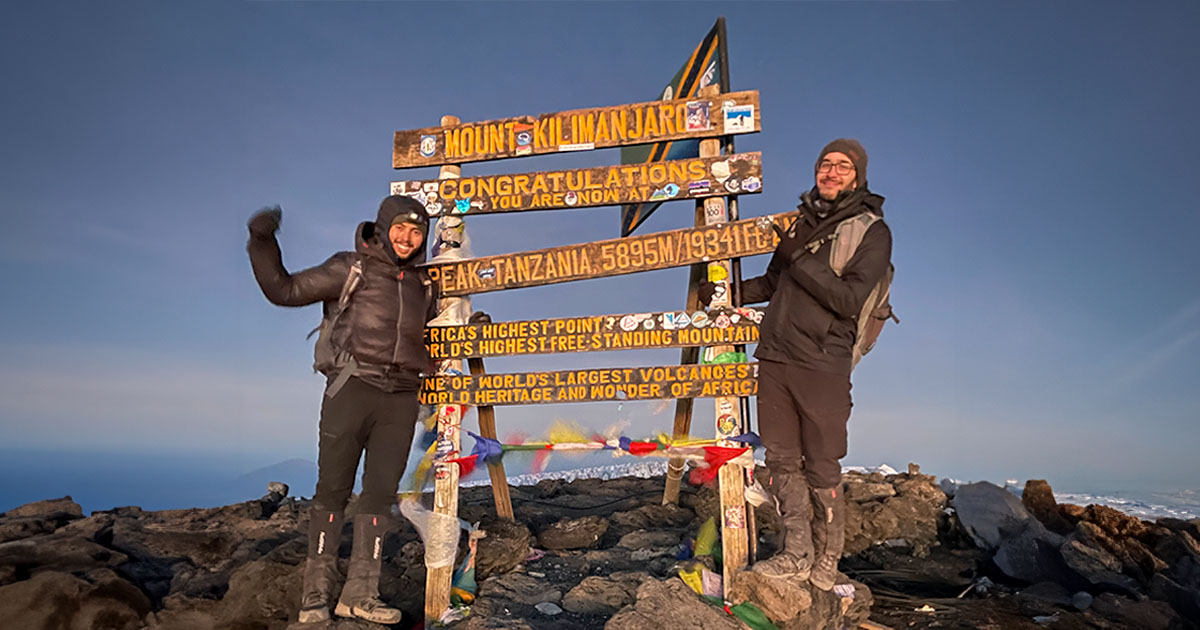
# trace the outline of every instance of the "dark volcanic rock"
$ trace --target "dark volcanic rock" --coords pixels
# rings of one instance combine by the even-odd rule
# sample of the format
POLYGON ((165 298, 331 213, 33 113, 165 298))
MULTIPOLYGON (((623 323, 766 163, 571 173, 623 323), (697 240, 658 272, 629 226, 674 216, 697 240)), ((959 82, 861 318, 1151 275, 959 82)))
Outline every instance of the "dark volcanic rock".
POLYGON ((1082 520, 1095 524, 1107 535, 1111 537, 1129 537, 1140 538, 1147 534, 1148 528, 1147 524, 1139 519, 1107 506, 1093 504, 1086 507, 1083 513, 1082 520))
POLYGON ((562 601, 563 608, 569 611, 582 614, 611 616, 625 606, 635 602, 638 588, 642 580, 638 579, 615 579, 611 577, 590 576, 585 578, 576 586, 568 591, 562 601))
POLYGON ((695 513, 688 509, 677 505, 665 505, 653 504, 642 506, 631 511, 617 512, 613 513, 610 517, 613 523, 637 530, 638 529, 652 529, 666 527, 682 527, 688 525, 695 517, 695 513))
POLYGON ((262 627, 276 629, 295 617, 301 592, 302 567, 262 559, 251 562, 235 571, 230 578, 228 591, 222 601, 220 621, 232 627, 242 628, 262 627))
POLYGON ((1149 586, 1149 594, 1153 599, 1165 602, 1186 618, 1196 622, 1200 622, 1200 590, 1184 587, 1161 574, 1156 574, 1152 579, 1149 586))
POLYGON ((1136 628, 1140 630, 1172 630, 1182 627, 1176 613, 1166 603, 1148 600, 1136 601, 1110 593, 1104 593, 1095 598, 1090 610, 1094 614, 1117 623, 1123 628, 1136 628))
POLYGON ((1063 562, 1059 550, 1065 541, 1063 537, 1046 529, 1041 523, 1035 520, 1030 520, 1019 534, 1005 538, 997 549, 993 558, 994 564, 1007 576, 1030 583, 1046 580, 1061 582, 1065 578, 1061 569, 1063 562))
POLYGON ((662 630, 666 628, 673 630, 740 630, 744 627, 738 620, 719 609, 704 602, 685 584, 679 579, 670 579, 663 581, 653 580, 644 581, 638 589, 635 603, 620 610, 604 625, 605 630, 662 630))
POLYGON ((1022 493, 1021 502, 1029 513, 1051 531, 1061 535, 1069 534, 1073 529, 1073 525, 1061 514, 1050 485, 1044 480, 1027 480, 1022 493))
POLYGON ((487 516, 482 519, 480 527, 487 532, 486 536, 478 541, 476 560, 477 580, 484 580, 491 576, 506 573, 525 561, 529 554, 531 535, 529 530, 525 525, 510 519, 504 519, 493 516, 487 516))
POLYGON ((680 543, 680 534, 674 531, 660 530, 651 531, 643 530, 637 530, 621 537, 616 546, 627 549, 635 549, 672 547, 680 543))
POLYGON ((480 586, 479 596, 493 599, 506 600, 531 606, 544 602, 559 603, 562 599, 562 592, 543 581, 522 573, 510 573, 485 580, 480 586))
POLYGON ((577 549, 590 547, 596 545, 609 527, 609 520, 599 516, 588 516, 583 518, 573 519, 563 519, 549 526, 538 535, 539 544, 544 548, 554 550, 577 549))
POLYGON ((1020 531, 1031 518, 1019 499, 1009 491, 987 482, 978 482, 959 486, 951 503, 957 514, 959 521, 981 549, 996 549, 1007 535, 1020 531))
POLYGON ((44 571, 26 580, 0 587, 0 617, 4 627, 34 630, 70 629, 109 630, 136 630, 142 627, 142 619, 150 610, 149 600, 142 593, 110 572, 93 574, 95 584, 62 572, 44 571))
POLYGON ((6 518, 11 517, 22 517, 37 516, 53 518, 60 518, 64 520, 78 519, 83 517, 82 509, 69 495, 58 499, 43 500, 26 504, 5 512, 2 516, 6 518))
POLYGON ((935 482, 934 477, 917 473, 911 474, 904 473, 885 477, 879 473, 863 474, 853 472, 844 475, 847 497, 847 511, 845 556, 859 553, 872 545, 888 542, 910 548, 914 555, 926 555, 931 546, 937 544, 937 533, 947 499, 944 492, 935 482), (892 490, 890 494, 882 488, 884 484, 892 490))
POLYGON ((1138 589, 1136 582, 1120 573, 1122 565, 1119 559, 1102 549, 1088 545, 1079 540, 1067 540, 1060 549, 1065 564, 1090 586, 1099 590, 1108 590, 1137 597, 1138 589))
POLYGON ((800 583, 794 580, 779 579, 763 577, 750 571, 735 571, 731 578, 731 584, 726 594, 726 598, 735 603, 750 601, 760 608, 772 620, 778 623, 790 621, 812 606, 812 596, 806 583, 800 583))

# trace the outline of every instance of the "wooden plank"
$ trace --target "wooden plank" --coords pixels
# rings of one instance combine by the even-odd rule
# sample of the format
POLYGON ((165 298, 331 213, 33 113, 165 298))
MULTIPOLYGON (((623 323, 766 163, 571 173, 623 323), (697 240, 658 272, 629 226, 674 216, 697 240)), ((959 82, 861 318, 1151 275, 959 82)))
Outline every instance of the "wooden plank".
POLYGON ((685 311, 585 316, 568 318, 518 321, 452 326, 429 326, 425 332, 426 345, 433 359, 510 356, 551 353, 647 349, 758 343, 758 325, 764 313, 759 309, 730 307, 706 311, 697 310, 689 314, 685 311))
MULTIPOLYGON (((446 566, 427 568, 424 608, 424 619, 437 620, 450 605, 450 591, 454 567, 453 562, 446 566)), ((435 485, 433 512, 457 518, 458 502, 459 468, 458 464, 440 463, 434 466, 435 485)), ((461 447, 461 423, 465 409, 460 405, 441 405, 437 411, 438 444, 448 444, 449 450, 458 451, 461 447)), ((454 178, 460 176, 461 170, 458 166, 443 166, 440 170, 440 178, 454 178)), ((452 125, 460 122, 455 116, 442 116, 441 125, 452 125)), ((462 298, 443 298, 439 306, 443 309, 454 307, 448 303, 462 298)), ((461 371, 462 365, 460 360, 456 368, 461 371)))
MULTIPOLYGON (((514 519, 514 514, 506 476, 502 461, 498 459, 493 462, 486 462, 490 478, 497 515, 503 518, 514 519)), ((480 435, 494 440, 498 439, 495 423, 495 409, 491 406, 479 406, 477 410, 480 435)), ((468 362, 471 375, 483 375, 485 371, 482 358, 470 358, 468 362)))
POLYGON ((432 217, 442 214, 485 214, 590 207, 645 202, 703 198, 732 192, 759 193, 763 186, 761 152, 735 155, 685 159, 635 165, 623 165, 515 174, 485 175, 455 179, 415 180, 391 182, 391 194, 410 196, 421 202, 432 217))
POLYGON ((757 393, 757 363, 727 363, 721 364, 624 368, 599 368, 563 371, 469 375, 441 374, 425 378, 420 396, 423 404, 475 406, 641 400, 688 397, 751 396, 757 393))
POLYGON ((712 137, 761 131, 761 114, 758 91, 724 93, 716 97, 647 102, 576 110, 399 131, 394 134, 393 168, 404 168, 473 162, 542 154, 651 143, 665 140, 712 137))
POLYGON ((454 296, 604 277, 675 267, 715 260, 773 252, 778 240, 772 224, 786 231, 799 215, 794 211, 734 222, 695 228, 689 228, 496 256, 448 262, 428 265, 431 278, 440 284, 442 295, 454 296))

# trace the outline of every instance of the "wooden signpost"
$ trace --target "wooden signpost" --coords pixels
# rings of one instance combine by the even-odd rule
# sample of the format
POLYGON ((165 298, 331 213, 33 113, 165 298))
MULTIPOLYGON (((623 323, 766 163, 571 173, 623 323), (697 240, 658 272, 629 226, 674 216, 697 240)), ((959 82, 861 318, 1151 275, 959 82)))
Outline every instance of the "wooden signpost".
POLYGON ((779 241, 773 225, 786 231, 799 215, 795 211, 729 223, 723 223, 531 251, 429 265, 430 277, 440 285, 443 295, 455 296, 605 277, 683 266, 724 259, 772 252, 779 241))
POLYGON ((455 124, 395 132, 393 150, 393 168, 404 168, 473 162, 515 157, 650 143, 665 140, 712 137, 757 132, 760 128, 760 112, 757 90, 720 94, 718 98, 684 99, 631 104, 576 110, 471 123, 455 124))
POLYGON ((704 397, 751 396, 757 392, 757 363, 723 363, 719 364, 624 368, 606 368, 563 371, 495 374, 438 375, 424 379, 421 400, 423 404, 486 406, 505 405, 688 398, 704 397))
POLYGON ((756 343, 758 339, 758 325, 764 313, 760 310, 745 308, 723 308, 706 310, 586 316, 569 318, 517 321, 453 326, 431 326, 426 329, 426 345, 433 359, 510 356, 551 353, 664 348, 756 343))
MULTIPOLYGON (((441 291, 443 306, 473 294, 692 265, 694 275, 705 273, 724 289, 707 311, 695 299, 694 276, 686 310, 477 324, 454 321, 426 329, 426 343, 432 357, 448 368, 425 380, 421 400, 437 407, 439 452, 459 453, 462 415, 468 405, 479 409, 481 436, 496 438, 493 406, 616 400, 715 398, 718 436, 724 446, 741 446, 724 440, 743 428, 735 401, 757 393, 757 364, 738 361, 665 366, 600 368, 561 371, 487 374, 482 364, 485 357, 652 348, 707 347, 721 353, 757 341, 761 311, 730 306, 728 259, 771 252, 777 244, 776 228, 787 230, 798 214, 793 212, 729 222, 722 195, 760 192, 763 183, 760 153, 720 155, 718 139, 701 141, 701 157, 660 163, 462 178, 458 163, 689 138, 711 138, 759 131, 761 114, 756 91, 717 94, 714 87, 700 97, 586 109, 465 124, 448 115, 438 127, 395 132, 392 165, 396 168, 442 165, 439 179, 394 182, 391 193, 414 197, 442 221, 460 221, 455 215, 502 213, 685 199, 698 200, 696 227, 482 258, 441 261, 426 266, 441 291), (462 359, 468 359, 469 373, 462 371, 462 359)), ((725 464, 720 471, 725 577, 747 563, 747 529, 741 465, 725 464)), ((442 459, 435 464, 434 512, 457 515, 458 467, 442 459)), ((425 612, 428 621, 439 619, 448 606, 452 567, 432 567, 427 570, 425 612)), ((513 514, 501 465, 489 464, 498 513, 511 518, 513 514)))
POLYGON ((485 175, 452 179, 399 181, 391 183, 391 194, 411 196, 421 202, 431 216, 445 214, 486 214, 522 211, 579 208, 642 202, 693 199, 737 193, 759 193, 762 188, 761 153, 754 152, 734 155, 687 159, 637 165, 625 165, 517 174, 485 175))

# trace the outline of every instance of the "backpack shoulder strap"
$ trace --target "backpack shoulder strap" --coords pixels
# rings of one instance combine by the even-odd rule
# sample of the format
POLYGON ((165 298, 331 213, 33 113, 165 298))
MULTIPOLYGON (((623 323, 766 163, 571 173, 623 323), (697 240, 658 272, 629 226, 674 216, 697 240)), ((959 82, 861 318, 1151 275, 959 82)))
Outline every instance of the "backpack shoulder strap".
MULTIPOLYGON (((363 281, 363 261, 361 255, 355 252, 344 283, 337 302, 332 312, 327 314, 322 320, 328 320, 330 328, 335 323, 348 304, 350 298, 363 281)), ((321 326, 319 325, 308 333, 307 338, 311 338, 313 334, 318 332, 321 326)))
POLYGON ((846 265, 853 256, 869 228, 883 218, 874 212, 863 212, 847 218, 840 222, 831 236, 832 244, 830 251, 830 265, 835 274, 840 276, 846 265))

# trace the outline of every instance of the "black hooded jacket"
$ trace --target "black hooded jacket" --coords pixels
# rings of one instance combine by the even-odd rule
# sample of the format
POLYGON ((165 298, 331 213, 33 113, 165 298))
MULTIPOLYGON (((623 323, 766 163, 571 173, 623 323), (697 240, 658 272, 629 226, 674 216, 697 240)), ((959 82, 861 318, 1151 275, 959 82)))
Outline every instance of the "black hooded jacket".
POLYGON ((364 222, 359 225, 355 238, 356 252, 338 252, 320 265, 292 274, 283 267, 280 249, 274 235, 251 236, 247 248, 255 277, 268 301, 281 306, 303 306, 322 301, 326 315, 335 307, 352 264, 360 257, 363 262, 363 279, 334 326, 331 339, 335 347, 350 353, 360 365, 355 376, 387 392, 416 392, 420 386, 419 373, 431 371, 431 361, 424 343, 425 323, 436 314, 436 303, 429 275, 419 266, 425 262, 426 242, 408 259, 398 261, 387 238, 387 231, 397 214, 418 215, 428 234, 428 215, 413 199, 390 197, 385 199, 375 222, 364 222))
MULTIPOLYGON (((857 318, 871 290, 883 276, 890 263, 892 239, 889 227, 881 220, 871 226, 840 277, 829 266, 831 243, 827 240, 814 252, 800 247, 790 260, 784 260, 777 248, 763 275, 742 282, 742 303, 747 304, 769 301, 760 326, 760 341, 754 356, 760 359, 791 364, 819 371, 847 375, 851 373, 851 356, 857 328, 857 318)), ((785 237, 813 243, 832 233, 843 219, 868 211, 882 216, 883 198, 864 189, 845 193, 833 202, 822 202, 814 189, 802 196, 801 215, 785 237), (831 206, 824 218, 818 218, 817 207, 822 204, 831 206)))

